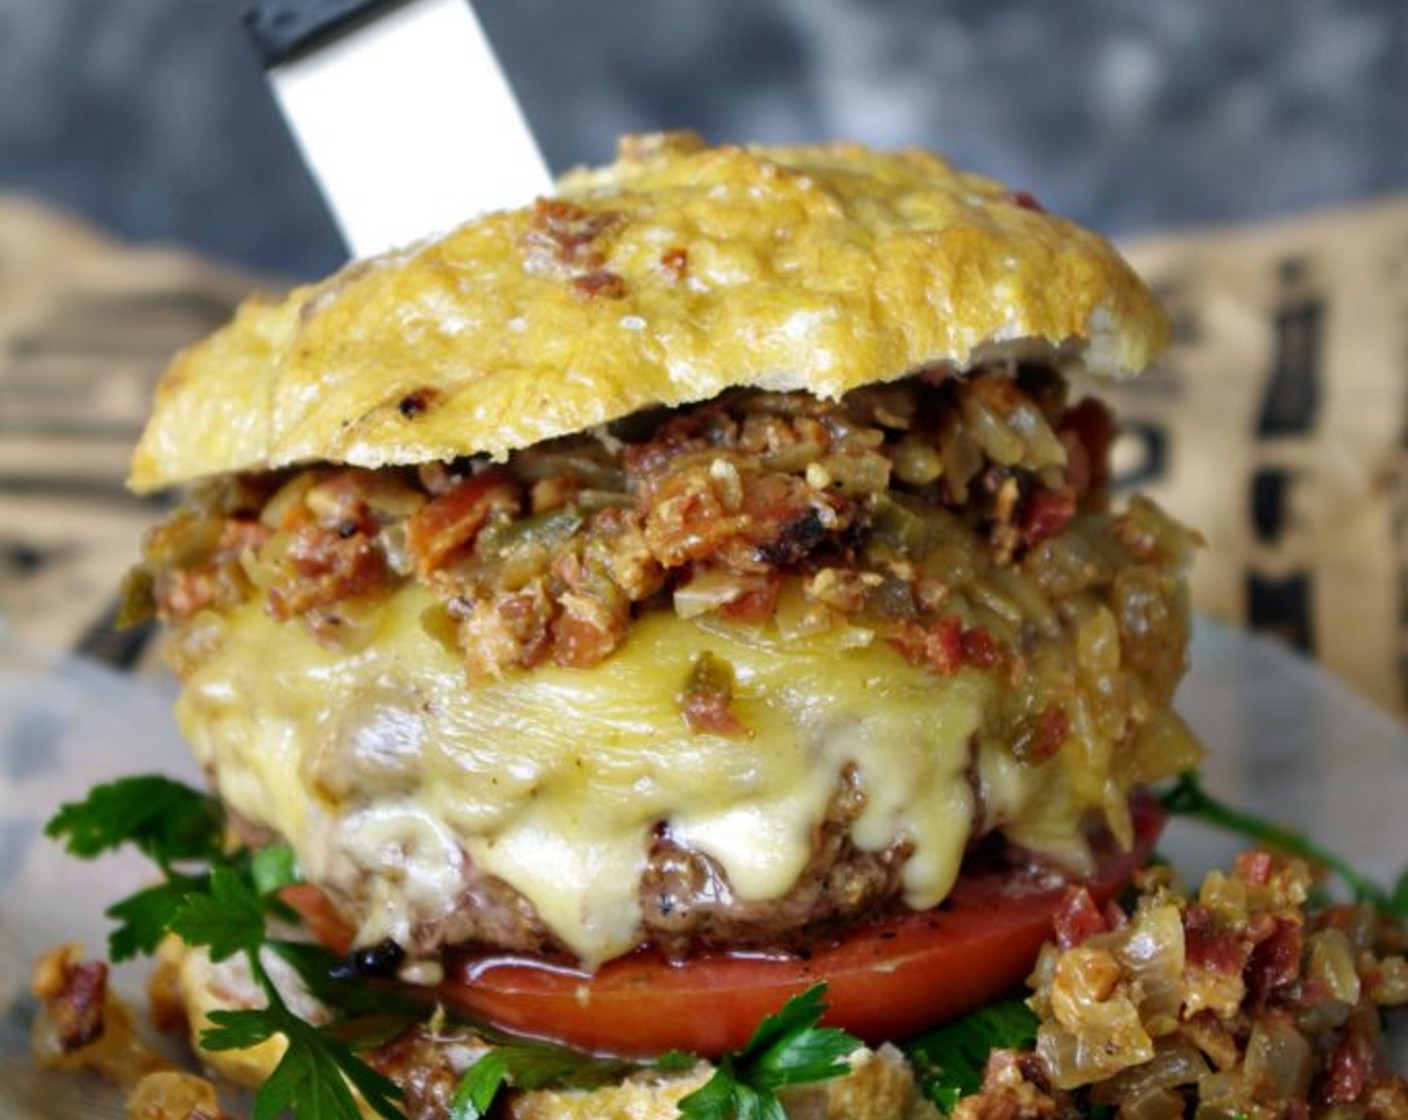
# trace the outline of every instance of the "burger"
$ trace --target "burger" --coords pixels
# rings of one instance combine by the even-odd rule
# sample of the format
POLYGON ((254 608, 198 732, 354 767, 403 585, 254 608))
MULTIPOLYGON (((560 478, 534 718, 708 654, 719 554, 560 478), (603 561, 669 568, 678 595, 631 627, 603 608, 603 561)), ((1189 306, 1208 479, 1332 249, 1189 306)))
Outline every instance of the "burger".
MULTIPOLYGON (((1185 577, 1197 538, 1145 499, 1111 500, 1112 417, 1081 385, 1138 375, 1160 354, 1168 329, 1154 298, 1107 242, 1017 193, 919 150, 885 154, 852 144, 783 148, 707 147, 692 133, 626 139, 614 165, 568 174, 554 196, 370 261, 277 300, 251 299, 228 327, 179 356, 164 377, 130 474, 136 492, 186 488, 175 510, 150 536, 127 596, 168 624, 179 723, 244 850, 289 852, 299 881, 283 895, 355 981, 421 998, 447 1020, 633 1062, 680 1050, 709 1059, 738 1049, 785 1000, 825 983, 827 1019, 877 1052, 1019 985, 1075 898, 1096 915, 1148 857, 1161 820, 1143 789, 1195 766, 1201 749, 1171 706, 1190 638, 1185 577)), ((199 954, 184 957, 185 998, 198 1024, 239 986, 199 954)), ((248 1081, 268 1075, 275 1047, 207 1056, 248 1081)))

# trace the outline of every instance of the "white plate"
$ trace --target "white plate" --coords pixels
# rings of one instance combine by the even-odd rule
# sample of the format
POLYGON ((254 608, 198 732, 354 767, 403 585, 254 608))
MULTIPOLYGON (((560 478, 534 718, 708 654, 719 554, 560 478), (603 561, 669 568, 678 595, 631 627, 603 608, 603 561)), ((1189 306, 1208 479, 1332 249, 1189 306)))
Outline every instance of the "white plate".
MULTIPOLYGON (((0 633, 0 1010, 0 1115, 10 1120, 96 1120, 123 1117, 120 1096, 86 1076, 39 1074, 28 1063, 29 971, 39 950, 59 942, 78 940, 100 953, 107 932, 102 910, 149 875, 142 859, 114 857, 90 864, 68 859, 38 833, 58 803, 80 797, 96 781, 155 769, 196 781, 195 768, 179 741, 168 712, 172 692, 79 661, 37 657, 6 644, 0 633)), ((1297 657, 1272 644, 1225 628, 1202 624, 1195 642, 1192 671, 1179 700, 1181 708, 1212 749, 1206 771, 1210 788, 1228 800, 1303 828, 1382 881, 1390 882, 1408 862, 1408 729, 1297 657)), ((1240 848, 1236 840, 1175 822, 1161 848, 1191 875, 1226 861, 1240 848)), ((133 995, 141 991, 142 965, 116 970, 118 988, 133 995)), ((1398 1037, 1398 1063, 1408 1068, 1408 1039, 1398 1037)))

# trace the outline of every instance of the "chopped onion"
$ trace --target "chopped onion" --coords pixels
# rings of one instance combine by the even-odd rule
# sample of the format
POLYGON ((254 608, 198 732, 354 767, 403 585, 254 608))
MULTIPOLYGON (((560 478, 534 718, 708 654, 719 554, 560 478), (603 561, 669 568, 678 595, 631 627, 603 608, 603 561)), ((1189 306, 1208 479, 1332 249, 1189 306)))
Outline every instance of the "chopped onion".
POLYGON ((689 582, 676 589, 672 598, 677 616, 685 619, 694 618, 724 606, 740 598, 751 589, 752 585, 747 576, 718 569, 709 569, 696 572, 689 582))

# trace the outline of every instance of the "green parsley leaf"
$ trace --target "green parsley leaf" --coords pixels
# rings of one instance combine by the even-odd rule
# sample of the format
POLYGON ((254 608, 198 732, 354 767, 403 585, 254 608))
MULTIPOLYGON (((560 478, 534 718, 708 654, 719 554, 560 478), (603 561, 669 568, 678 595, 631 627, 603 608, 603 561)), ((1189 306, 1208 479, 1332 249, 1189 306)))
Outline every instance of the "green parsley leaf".
POLYGON ((267 1009, 242 1009, 238 1010, 212 1010, 208 1017, 213 1026, 205 1029, 201 1036, 201 1046, 207 1050, 218 1051, 246 1049, 260 1044, 280 1031, 276 1021, 267 1009))
POLYGON ((494 1050, 482 1056, 466 1070, 450 1100, 449 1109, 449 1120, 482 1120, 487 1114, 507 1078, 507 1068, 499 1050, 494 1050))
POLYGON ((859 1041, 842 1030, 817 1026, 825 1008, 825 985, 816 985, 791 1000, 777 1013, 764 1019, 738 1058, 739 1066, 747 1068, 749 1081, 760 1088, 774 1089, 793 1084, 821 1081, 844 1075, 849 1069, 843 1059, 860 1046, 859 1041))
POLYGON ((209 893, 192 894, 171 920, 170 929, 191 945, 208 947, 212 961, 219 962, 243 951, 256 958, 267 933, 263 904, 250 884, 234 869, 221 865, 214 868, 210 877, 209 893))
POLYGON ((946 1114, 950 1114, 960 1098, 979 1091, 988 1057, 994 1049, 1029 1049, 1035 1042, 1038 1019, 1021 999, 1013 998, 990 1004, 924 1034, 906 1044, 903 1050, 917 1071, 922 1092, 946 1114))
POLYGON ((204 876, 198 878, 174 875, 164 881, 142 890, 116 903, 106 911, 106 916, 119 923, 109 935, 108 943, 109 957, 114 963, 153 953, 169 930, 172 917, 181 909, 192 894, 207 890, 207 882, 204 876))
MULTIPOLYGON (((405 1120, 395 1103, 401 1090, 357 1056, 357 1048, 376 1044, 403 1030, 411 1019, 385 1014, 397 1004, 374 990, 360 996, 378 1015, 337 1021, 326 1027, 316 1027, 291 1012, 260 959, 266 942, 292 963, 316 996, 332 995, 338 983, 329 976, 334 957, 318 947, 266 941, 269 914, 290 919, 296 915, 276 897, 279 889, 297 880, 296 862, 287 844, 275 844, 257 853, 225 850, 223 811, 216 799, 163 777, 142 775, 96 787, 84 801, 67 804, 47 823, 46 834, 65 841, 70 853, 88 859, 131 843, 157 863, 165 879, 113 905, 107 914, 118 923, 109 940, 114 961, 154 951, 165 933, 175 933, 192 946, 204 946, 216 962, 242 953, 268 1002, 265 1008, 215 1011, 201 1044, 212 1050, 245 1049, 280 1034, 288 1042, 282 1058, 255 1098, 253 1120, 276 1120, 290 1113, 299 1120, 362 1120, 355 1093, 385 1120, 405 1120), (200 869, 173 865, 203 863, 200 869)), ((341 1011, 355 1001, 347 991, 329 1004, 341 1011)))
POLYGON ((739 1081, 730 1061, 724 1060, 706 1085, 679 1101, 679 1114, 686 1120, 786 1120, 786 1113, 776 1095, 769 1091, 761 1091, 739 1081))
POLYGON ((680 1100, 680 1113, 689 1120, 785 1120, 785 1113, 775 1091, 785 1086, 826 1080, 845 1074, 849 1068, 843 1060, 861 1046, 860 1041, 842 1030, 818 1027, 825 1008, 825 984, 818 984, 789 1000, 778 1012, 764 1018, 740 1053, 721 1058, 712 1077, 703 1087, 680 1100))
POLYGON ((297 867, 296 855, 289 843, 280 841, 260 849, 250 856, 250 869, 253 885, 260 896, 268 896, 288 886, 301 882, 297 867))
POLYGON ((700 1060, 696 1055, 671 1050, 651 1061, 637 1061, 600 1057, 547 1043, 521 1041, 488 1029, 476 1028, 476 1033, 493 1044, 493 1048, 466 1070, 452 1100, 451 1120, 476 1120, 485 1115, 500 1090, 506 1086, 527 1091, 549 1087, 591 1089, 617 1082, 629 1073, 649 1069, 664 1072, 677 1072, 693 1068, 700 1060))
POLYGON ((1385 909, 1392 915, 1403 918, 1408 918, 1408 870, 1405 870, 1399 877, 1389 898, 1385 909))
MULTIPOLYGON (((1205 790, 1199 772, 1186 770, 1160 799, 1161 806, 1171 814, 1192 818, 1298 856, 1333 872, 1349 887, 1357 901, 1370 903, 1390 913, 1396 913, 1394 899, 1379 885, 1356 869, 1343 858, 1320 846, 1302 833, 1265 820, 1220 801, 1205 790)), ((1402 901, 1408 913, 1408 896, 1402 901)))
POLYGON ((67 852, 81 858, 92 858, 131 843, 164 868, 178 861, 218 859, 222 853, 223 814, 217 801, 211 796, 159 775, 148 775, 126 778, 95 787, 84 801, 64 804, 44 828, 47 837, 65 840, 67 852))
POLYGON ((360 1120, 360 1112, 352 1093, 331 1056, 320 1048, 297 1045, 292 1038, 277 1066, 256 1093, 252 1120, 278 1120, 286 1115, 317 1120, 360 1120))
POLYGON ((201 1046, 211 1050, 245 1049, 276 1035, 284 1035, 288 1045, 277 1067, 256 1094, 253 1113, 254 1120, 277 1120, 287 1112, 303 1120, 361 1120, 349 1083, 372 1108, 388 1120, 404 1120, 395 1103, 402 1093, 393 1083, 357 1058, 352 1048, 298 1017, 285 1006, 275 991, 270 990, 270 1002, 267 1008, 212 1012, 212 1027, 202 1033, 201 1046))
POLYGON ((493 1053, 504 1069, 507 1079, 515 1088, 531 1090, 551 1086, 588 1089, 611 1083, 635 1069, 653 1067, 656 1063, 639 1063, 595 1057, 565 1048, 541 1044, 526 1043, 498 1047, 493 1053))

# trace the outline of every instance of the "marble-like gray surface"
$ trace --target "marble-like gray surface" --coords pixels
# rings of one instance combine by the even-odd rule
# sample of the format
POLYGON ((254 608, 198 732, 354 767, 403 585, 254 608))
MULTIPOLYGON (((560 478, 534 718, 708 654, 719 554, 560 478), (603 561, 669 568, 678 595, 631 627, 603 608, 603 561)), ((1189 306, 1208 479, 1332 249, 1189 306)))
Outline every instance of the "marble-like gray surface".
MULTIPOLYGON (((1401 0, 1164 0, 1138 4, 1117 0, 949 0, 611 0, 478 0, 478 6, 554 166, 602 160, 619 132, 694 125, 712 138, 771 141, 849 136, 884 145, 923 143, 948 152, 959 162, 1034 191, 1051 207, 1116 234, 1287 212, 1408 187, 1408 5, 1401 0)), ((181 241, 243 263, 305 275, 326 271, 342 258, 335 234, 285 135, 237 24, 237 0, 0 0, 0 186, 28 188, 130 237, 181 241)))

